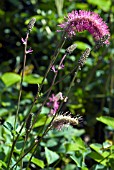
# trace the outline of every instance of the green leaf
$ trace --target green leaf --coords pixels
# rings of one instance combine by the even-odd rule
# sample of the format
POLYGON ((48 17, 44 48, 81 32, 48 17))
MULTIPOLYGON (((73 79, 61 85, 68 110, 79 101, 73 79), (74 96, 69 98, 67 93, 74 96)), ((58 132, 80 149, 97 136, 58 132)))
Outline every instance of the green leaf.
POLYGON ((109 152, 104 152, 100 154, 100 153, 93 151, 87 155, 89 156, 87 157, 90 157, 96 161, 96 162, 100 162, 102 165, 106 165, 108 160, 107 157, 109 154, 109 152))
POLYGON ((0 108, 0 115, 1 117, 7 115, 9 111, 8 110, 4 108, 0 108))
POLYGON ((100 154, 94 151, 92 151, 92 152, 88 154, 88 157, 90 157, 96 161, 99 162, 102 160, 103 160, 104 157, 100 154))
POLYGON ((107 169, 104 165, 98 164, 94 165, 93 165, 91 169, 92 170, 107 170, 107 169))
POLYGON ((108 0, 94 0, 96 1, 91 0, 87 0, 88 2, 89 3, 95 5, 96 5, 101 9, 107 12, 108 12, 109 8, 110 10, 111 0, 106 1, 108 0))
POLYGON ((44 114, 42 114, 38 116, 37 122, 35 123, 34 128, 44 125, 45 123, 48 124, 50 122, 50 118, 47 119, 47 116, 44 115, 44 114), (47 120, 46 120, 47 119, 47 120))
POLYGON ((49 165, 53 163, 54 162, 59 159, 59 155, 57 153, 50 150, 46 147, 45 148, 45 153, 48 164, 49 165))
POLYGON ((114 118, 107 116, 102 116, 95 119, 97 119, 97 120, 107 125, 112 127, 113 129, 114 127, 114 118))
POLYGON ((41 83, 43 79, 44 78, 36 74, 29 74, 31 75, 26 75, 24 78, 24 82, 26 82, 30 84, 41 84, 41 83))
POLYGON ((33 157, 31 161, 33 163, 38 166, 42 168, 44 168, 45 165, 43 161, 38 159, 38 158, 33 157))
POLYGON ((76 155, 70 156, 71 158, 76 164, 79 168, 82 167, 83 158, 81 154, 79 152, 78 155, 74 156, 76 155))
POLYGON ((89 45, 85 43, 80 41, 76 41, 75 43, 77 44, 77 48, 81 50, 85 50, 86 48, 90 48, 90 46, 89 45))
POLYGON ((99 153, 103 151, 101 151, 102 145, 97 143, 92 143, 94 144, 90 144, 90 147, 94 150, 99 153))
POLYGON ((66 151, 76 151, 82 149, 80 150, 85 150, 86 149, 84 143, 81 138, 77 137, 76 139, 75 137, 75 143, 69 143, 65 144, 66 151))
POLYGON ((13 126, 10 124, 12 123, 6 122, 3 124, 4 127, 10 131, 14 130, 13 129, 13 126))
POLYGON ((15 73, 7 72, 8 73, 4 73, 1 77, 2 80, 7 87, 8 87, 20 81, 21 80, 21 76, 15 73))
POLYGON ((3 167, 7 168, 7 167, 6 163, 1 160, 0 161, 0 170, 2 168, 3 170, 3 167))

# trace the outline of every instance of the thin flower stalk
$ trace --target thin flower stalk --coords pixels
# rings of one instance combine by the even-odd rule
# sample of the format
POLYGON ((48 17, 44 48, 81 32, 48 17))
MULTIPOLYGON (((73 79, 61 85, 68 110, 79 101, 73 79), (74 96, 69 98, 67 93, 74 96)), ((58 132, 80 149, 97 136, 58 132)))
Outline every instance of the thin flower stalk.
MULTIPOLYGON (((23 66, 21 78, 20 85, 18 100, 17 108, 14 124, 14 132, 16 129, 16 124, 18 117, 19 110, 20 106, 20 102, 22 93, 22 85, 24 77, 25 67, 26 63, 26 59, 27 55, 26 57, 27 54, 32 52, 34 50, 29 49, 28 51, 27 49, 29 34, 33 27, 34 26, 33 21, 34 20, 34 24, 36 20, 34 19, 32 19, 32 22, 31 21, 29 22, 28 26, 29 24, 32 26, 30 28, 29 26, 27 33, 26 32, 26 37, 25 39, 21 38, 22 41, 24 45, 24 55, 23 66), (31 25, 30 22, 31 23, 32 23, 31 25)), ((15 145, 17 140, 19 136, 19 133, 16 137, 16 139, 13 135, 13 141, 12 145, 11 150, 8 161, 7 169, 9 169, 10 164, 11 160, 11 159, 15 145)), ((24 127, 24 124, 21 126, 24 127)), ((21 130, 23 129, 22 127, 21 130)))
MULTIPOLYGON (((20 102, 22 91, 22 85, 24 77, 25 66, 26 62, 26 57, 27 45, 29 34, 28 32, 27 32, 25 40, 26 44, 25 42, 24 46, 25 44, 24 49, 24 55, 23 68, 21 78, 20 86, 18 100, 17 108, 14 124, 14 132, 16 129, 16 124, 18 117, 19 110, 20 106, 20 102)), ((15 140, 13 135, 13 141, 11 150, 8 161, 7 169, 9 169, 10 163, 14 148, 15 144, 16 144, 17 138, 15 140)))

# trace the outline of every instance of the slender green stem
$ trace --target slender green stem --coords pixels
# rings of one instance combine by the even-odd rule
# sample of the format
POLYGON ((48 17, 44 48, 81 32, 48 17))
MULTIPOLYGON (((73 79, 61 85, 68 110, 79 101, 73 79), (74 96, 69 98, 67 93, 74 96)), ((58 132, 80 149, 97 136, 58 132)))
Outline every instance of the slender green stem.
MULTIPOLYGON (((56 59, 60 51, 60 50, 64 44, 66 39, 65 38, 65 33, 63 33, 61 41, 58 45, 56 50, 53 56, 51 61, 50 62, 49 66, 45 74, 39 89, 38 90, 38 91, 31 106, 30 110, 29 110, 26 118, 23 124, 22 125, 20 131, 19 132, 20 134, 25 124, 28 117, 29 117, 29 113, 30 114, 33 107, 36 101, 37 99, 38 101, 39 95, 40 91, 41 92, 45 79, 47 76, 49 72, 51 67, 56 59)), ((40 108, 37 114, 39 113, 41 109, 40 108)), ((19 136, 19 134, 16 139, 17 140, 19 136)))
POLYGON ((22 93, 22 85, 24 76, 25 66, 26 62, 26 58, 27 44, 29 35, 28 31, 26 37, 25 42, 24 51, 24 55, 23 68, 21 78, 20 86, 18 100, 17 109, 15 118, 14 127, 14 131, 16 128, 16 122, 18 118, 18 116, 20 105, 20 101, 22 93))
MULTIPOLYGON (((53 86, 58 72, 56 72, 53 79, 52 83, 50 87, 47 95, 44 101, 36 114, 35 118, 34 119, 32 127, 33 127, 37 120, 37 118, 42 108, 46 103, 46 102, 48 99, 51 92, 53 86)), ((54 57, 53 62, 51 62, 50 67, 47 69, 51 70, 50 69, 57 57, 60 51, 60 50, 64 44, 66 40, 65 38, 65 34, 63 34, 63 37, 60 43, 59 47, 56 51, 54 57)), ((42 86, 41 85, 41 87, 42 87, 42 86)), ((41 91, 41 88, 40 89, 41 91)), ((32 128, 31 127, 31 129, 32 129, 32 128)))
MULTIPOLYGON (((26 57, 27 45, 29 34, 29 32, 27 32, 25 41, 24 54, 23 68, 21 77, 20 86, 18 100, 17 108, 14 124, 14 132, 16 129, 16 124, 18 117, 19 110, 20 106, 20 101, 22 93, 22 86, 24 75, 26 61, 26 57)), ((7 169, 9 169, 10 164, 12 155, 13 153, 14 148, 16 143, 17 138, 16 136, 16 140, 14 136, 13 135, 13 141, 11 150, 8 161, 7 169)))
MULTIPOLYGON (((24 148, 26 144, 27 140, 27 136, 26 135, 24 142, 24 143, 19 156, 19 160, 21 158, 24 152, 24 148)), ((21 159, 21 166, 20 170, 23 170, 23 163, 21 159)), ((16 170, 16 169, 18 165, 17 163, 15 170, 16 170)))
POLYGON ((77 67, 77 69, 74 74, 73 78, 68 89, 66 96, 68 96, 71 89, 73 85, 76 78, 77 74, 79 70, 79 67, 77 67))

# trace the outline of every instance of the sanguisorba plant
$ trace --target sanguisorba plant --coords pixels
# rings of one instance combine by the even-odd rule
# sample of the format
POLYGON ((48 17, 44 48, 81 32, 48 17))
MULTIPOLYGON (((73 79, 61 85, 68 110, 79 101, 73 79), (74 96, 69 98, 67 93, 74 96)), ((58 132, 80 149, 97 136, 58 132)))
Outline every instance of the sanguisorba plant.
MULTIPOLYGON (((86 30, 92 35, 96 43, 95 47, 98 48, 104 44, 108 45, 109 43, 110 33, 107 25, 98 14, 88 11, 80 10, 78 11, 73 11, 65 18, 65 22, 62 23, 58 26, 62 29, 56 31, 59 32, 63 32, 62 36, 61 41, 58 45, 56 50, 50 61, 49 66, 45 74, 41 84, 39 86, 38 91, 28 112, 24 122, 21 123, 21 127, 18 133, 14 133, 13 137, 11 150, 8 159, 7 169, 16 169, 17 167, 21 169, 25 168, 28 169, 32 158, 40 143, 49 130, 52 129, 62 130, 63 126, 74 125, 78 125, 80 121, 81 117, 74 117, 69 113, 62 113, 62 106, 68 99, 70 91, 73 85, 76 78, 77 74, 81 69, 85 63, 88 56, 89 56, 92 49, 88 48, 83 52, 80 58, 68 75, 74 73, 74 75, 70 84, 69 85, 67 93, 63 95, 62 91, 57 94, 52 93, 52 90, 55 85, 65 79, 67 75, 64 75, 60 80, 56 82, 56 78, 60 70, 64 69, 64 61, 67 55, 69 55, 76 49, 77 45, 73 44, 66 49, 65 53, 61 59, 58 66, 55 63, 61 49, 66 41, 74 36, 79 32, 86 30), (32 130, 32 133, 34 129, 34 125, 36 122, 37 118, 40 113, 43 106, 47 106, 50 110, 47 119, 49 118, 50 121, 47 125, 46 121, 42 130, 42 136, 40 133, 40 137, 37 133, 37 136, 32 143, 27 149, 25 144, 30 140, 29 136, 32 130), (14 155, 14 148, 23 129, 25 132, 25 136, 24 143, 21 150, 19 157, 15 158, 14 155), (49 88, 46 92, 43 92, 42 89, 45 80, 50 71, 53 71, 54 75, 52 78, 52 82, 49 88), (32 114, 32 109, 38 99, 42 97, 41 93, 45 93, 45 97, 36 114, 32 114), (24 167, 23 163, 23 159, 27 154, 31 155, 29 159, 27 167, 24 167), (12 157, 15 161, 12 162, 12 157)), ((18 120, 20 105, 22 90, 22 86, 24 75, 26 61, 26 57, 28 53, 32 53, 33 51, 30 47, 28 50, 28 43, 29 35, 37 19, 34 18, 30 20, 27 29, 26 37, 24 40, 22 37, 22 42, 24 46, 24 53, 23 68, 21 78, 19 94, 16 114, 15 116, 14 131, 16 131, 16 127, 18 120)))

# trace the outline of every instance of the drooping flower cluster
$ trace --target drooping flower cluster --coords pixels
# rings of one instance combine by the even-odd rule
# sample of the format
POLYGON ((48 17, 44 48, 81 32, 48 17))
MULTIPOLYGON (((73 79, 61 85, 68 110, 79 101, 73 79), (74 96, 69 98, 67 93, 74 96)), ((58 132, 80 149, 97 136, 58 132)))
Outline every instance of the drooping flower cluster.
POLYGON ((76 32, 81 32, 85 30, 86 30, 91 33, 96 41, 97 41, 103 37, 103 36, 108 35, 108 37, 106 41, 105 40, 104 44, 109 44, 110 33, 108 27, 101 17, 97 14, 93 12, 89 11, 82 10, 76 11, 76 10, 69 13, 68 12, 68 16, 64 19, 66 19, 66 22, 64 22, 61 24, 59 26, 68 33, 68 37, 72 37, 72 36, 76 35, 76 32))
POLYGON ((75 118, 71 117, 71 114, 67 115, 65 115, 69 112, 67 112, 62 115, 60 115, 56 116, 52 124, 52 128, 56 128, 54 129, 61 130, 63 127, 67 126, 68 127, 70 125, 78 125, 80 121, 81 118, 82 120, 82 117, 77 117, 75 118))

